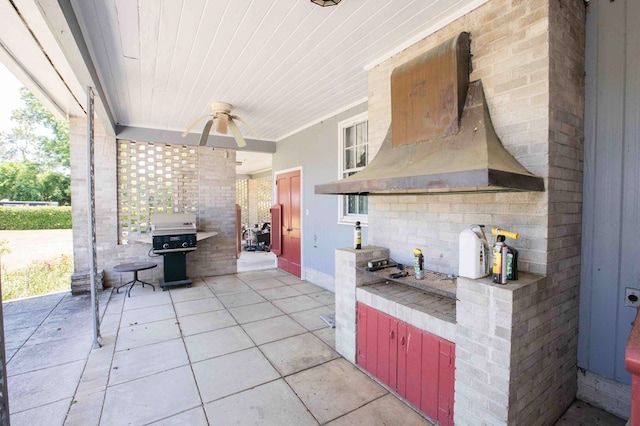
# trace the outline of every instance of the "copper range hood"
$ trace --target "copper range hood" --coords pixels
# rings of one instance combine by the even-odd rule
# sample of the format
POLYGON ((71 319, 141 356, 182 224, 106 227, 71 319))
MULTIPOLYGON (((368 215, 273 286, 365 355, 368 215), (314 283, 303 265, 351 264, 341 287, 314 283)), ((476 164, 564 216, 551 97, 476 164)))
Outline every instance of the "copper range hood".
POLYGON ((456 37, 394 69, 391 79, 392 123, 377 155, 362 171, 342 180, 315 186, 315 194, 404 194, 530 191, 544 191, 543 179, 528 172, 503 146, 492 125, 481 81, 469 82, 469 33, 461 33, 456 37))

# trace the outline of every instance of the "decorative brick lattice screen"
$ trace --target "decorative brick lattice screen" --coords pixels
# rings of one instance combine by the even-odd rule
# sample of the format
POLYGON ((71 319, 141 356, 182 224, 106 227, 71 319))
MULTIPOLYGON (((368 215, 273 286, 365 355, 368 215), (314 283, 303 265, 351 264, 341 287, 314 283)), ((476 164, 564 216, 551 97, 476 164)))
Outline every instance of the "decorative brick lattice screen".
POLYGON ((267 180, 258 180, 258 192, 257 197, 258 219, 260 224, 266 222, 270 222, 270 208, 273 204, 272 199, 272 183, 271 179, 267 180))
POLYGON ((120 243, 127 244, 129 239, 150 233, 150 215, 154 213, 190 213, 198 215, 198 161, 197 148, 193 147, 124 141, 118 141, 118 229, 120 243))
POLYGON ((249 204, 248 183, 248 179, 237 179, 236 182, 236 202, 241 208, 241 223, 247 225, 249 220, 249 204))

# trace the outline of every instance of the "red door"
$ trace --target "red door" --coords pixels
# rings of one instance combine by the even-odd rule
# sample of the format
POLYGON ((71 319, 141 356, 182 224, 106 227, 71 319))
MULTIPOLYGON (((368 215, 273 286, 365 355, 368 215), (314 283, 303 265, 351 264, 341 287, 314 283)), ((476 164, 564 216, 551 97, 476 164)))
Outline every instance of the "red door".
POLYGON ((298 277, 301 277, 301 198, 300 171, 295 171, 277 175, 276 179, 278 204, 282 205, 281 220, 281 253, 278 259, 278 268, 298 277))

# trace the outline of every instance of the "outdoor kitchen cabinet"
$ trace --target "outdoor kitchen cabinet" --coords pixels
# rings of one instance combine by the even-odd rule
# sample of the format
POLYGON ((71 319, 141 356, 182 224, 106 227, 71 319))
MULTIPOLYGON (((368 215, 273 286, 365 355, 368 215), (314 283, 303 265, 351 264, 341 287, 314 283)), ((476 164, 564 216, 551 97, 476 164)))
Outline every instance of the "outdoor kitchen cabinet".
POLYGON ((356 346, 356 362, 407 401, 444 426, 453 424, 453 404, 455 361, 455 344, 425 331, 419 329, 358 301, 357 306, 356 346))

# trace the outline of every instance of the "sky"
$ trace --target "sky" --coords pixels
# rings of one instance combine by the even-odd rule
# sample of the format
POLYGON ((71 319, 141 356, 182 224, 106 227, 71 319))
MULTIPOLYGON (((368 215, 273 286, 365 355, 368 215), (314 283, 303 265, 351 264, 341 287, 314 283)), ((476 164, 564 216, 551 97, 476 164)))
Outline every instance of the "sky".
POLYGON ((11 72, 6 69, 4 65, 0 62, 0 132, 9 132, 13 126, 10 119, 11 111, 22 106, 22 102, 19 96, 19 88, 23 86, 11 72))

